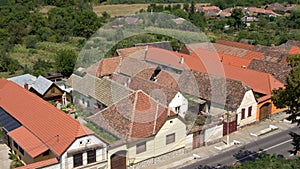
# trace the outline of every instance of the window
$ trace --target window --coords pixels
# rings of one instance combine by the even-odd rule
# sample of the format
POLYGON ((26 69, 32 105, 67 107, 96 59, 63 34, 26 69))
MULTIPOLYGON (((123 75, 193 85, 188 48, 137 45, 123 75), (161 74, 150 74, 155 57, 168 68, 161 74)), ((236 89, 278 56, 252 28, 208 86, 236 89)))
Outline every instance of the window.
POLYGON ((146 142, 143 142, 136 145, 136 154, 138 154, 146 151, 146 142))
POLYGON ((245 109, 243 107, 241 114, 241 119, 245 119, 245 109))
POLYGON ((175 142, 175 133, 171 133, 173 134, 166 135, 166 144, 169 144, 175 142))
POLYGON ((83 165, 82 154, 83 153, 81 153, 73 155, 73 167, 77 167, 83 165))
POLYGON ((20 148, 19 147, 18 144, 14 141, 13 140, 13 144, 16 149, 20 148))
POLYGON ((175 106, 175 110, 178 114, 180 111, 180 106, 176 107, 175 106))
POLYGON ((248 117, 250 117, 252 113, 252 106, 248 107, 248 117))
POLYGON ((24 155, 24 151, 23 148, 19 147, 19 150, 22 155, 24 155))
POLYGON ((88 151, 87 152, 87 161, 88 165, 90 163, 96 162, 96 150, 90 150, 88 151))
POLYGON ((82 98, 82 104, 85 104, 85 100, 86 99, 82 98))

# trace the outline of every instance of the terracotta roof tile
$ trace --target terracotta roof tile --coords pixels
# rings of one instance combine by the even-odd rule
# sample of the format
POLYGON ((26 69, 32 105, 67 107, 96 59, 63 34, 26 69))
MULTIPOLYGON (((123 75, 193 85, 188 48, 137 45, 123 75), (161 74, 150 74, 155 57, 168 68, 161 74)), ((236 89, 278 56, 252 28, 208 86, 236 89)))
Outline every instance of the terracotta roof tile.
POLYGON ((9 136, 20 146, 33 158, 34 158, 46 151, 48 149, 44 143, 43 143, 35 136, 28 130, 24 127, 22 126, 8 133, 9 136))
POLYGON ((129 86, 131 89, 136 90, 141 90, 152 97, 152 98, 156 100, 160 103, 166 106, 170 105, 169 104, 178 92, 177 91, 170 88, 165 87, 152 81, 143 79, 137 77, 133 77, 135 78, 132 78, 130 83, 129 86))
POLYGON ((95 76, 100 77, 112 74, 112 73, 117 71, 117 67, 119 66, 121 57, 114 57, 110 58, 104 58, 102 59, 98 62, 94 64, 84 71, 90 74, 95 76))
POLYGON ((254 45, 247 44, 239 42, 237 42, 226 40, 218 40, 217 43, 220 44, 221 44, 234 47, 248 50, 252 50, 254 49, 254 45))
POLYGON ((86 118, 87 121, 90 121, 102 128, 110 132, 120 138, 126 141, 130 141, 134 139, 142 139, 156 135, 169 116, 173 116, 177 115, 173 112, 168 112, 167 108, 159 104, 155 101, 148 95, 141 91, 136 91, 136 92, 121 100, 115 104, 109 107, 90 117, 86 118))
POLYGON ((41 168, 52 165, 57 164, 58 162, 57 158, 50 158, 52 159, 45 160, 38 162, 27 165, 20 167, 16 168, 19 169, 34 169, 41 168))
POLYGON ((222 61, 222 65, 223 64, 239 67, 246 67, 250 64, 251 60, 239 57, 226 54, 222 53, 218 53, 221 61, 222 61))
POLYGON ((300 54, 300 47, 296 46, 292 46, 289 52, 290 55, 299 54, 300 54))
POLYGON ((147 43, 143 43, 135 44, 136 48, 138 46, 151 46, 157 48, 159 48, 172 51, 173 50, 172 47, 171 43, 167 41, 163 41, 165 42, 157 42, 147 43))
POLYGON ((134 58, 144 58, 145 54, 146 48, 145 46, 137 46, 139 47, 134 47, 121 49, 117 49, 116 51, 117 55, 123 58, 129 57, 134 58))
POLYGON ((267 61, 257 59, 253 59, 249 65, 248 68, 254 70, 267 73, 272 75, 281 82, 284 83, 285 83, 286 77, 286 75, 288 75, 290 71, 290 67, 288 65, 280 63, 278 63, 267 61))
POLYGON ((22 88, 16 84, 3 78, 0 81, 0 106, 23 125, 27 129, 42 141, 46 145, 58 156, 62 155, 62 154, 70 145, 77 137, 79 137, 90 134, 90 130, 86 132, 80 123, 55 107, 27 90, 22 88))
POLYGON ((181 76, 179 81, 179 85, 183 85, 181 86, 182 92, 187 93, 212 102, 228 106, 229 108, 236 109, 240 106, 240 104, 243 99, 245 92, 251 90, 249 87, 242 82, 214 75, 210 75, 207 73, 195 71, 184 71, 181 76), (189 85, 185 84, 189 83, 189 85))
POLYGON ((123 59, 118 69, 118 73, 121 73, 127 75, 131 77, 135 76, 140 72, 146 69, 156 68, 157 66, 153 64, 148 63, 143 60, 141 60, 134 58, 128 57, 124 59, 123 59))

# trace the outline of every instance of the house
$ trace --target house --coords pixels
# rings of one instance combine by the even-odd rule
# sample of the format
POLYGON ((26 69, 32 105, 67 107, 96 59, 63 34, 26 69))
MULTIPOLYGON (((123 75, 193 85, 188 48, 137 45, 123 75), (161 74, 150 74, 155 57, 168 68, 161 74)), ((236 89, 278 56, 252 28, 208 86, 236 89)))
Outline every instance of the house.
POLYGON ((13 82, 26 89, 29 89, 33 84, 36 80, 37 78, 34 76, 30 74, 25 74, 23 75, 17 76, 6 79, 12 81, 13 81, 13 82))
POLYGON ((77 121, 58 109, 34 94, 14 83, 3 78, 0 81, 0 123, 2 127, 1 129, 4 135, 4 139, 6 143, 10 148, 12 153, 16 155, 19 160, 26 165, 21 168, 61 168, 65 169, 78 167, 93 168, 105 167, 107 163, 107 143, 101 139, 90 130, 82 125, 77 121))
MULTIPOLYGON (((179 85, 181 86, 182 92, 190 94, 198 97, 207 101, 207 102, 203 107, 202 111, 218 116, 225 116, 229 113, 231 117, 233 116, 236 124, 232 131, 236 131, 238 126, 240 127, 254 123, 256 120, 256 113, 257 103, 255 98, 254 93, 250 87, 246 83, 228 78, 209 74, 204 72, 192 71, 184 71, 180 79, 179 85), (186 87, 183 86, 187 83, 191 83, 186 87)), ((227 133, 224 129, 224 135, 227 133)))
POLYGON ((171 43, 168 41, 164 41, 162 42, 157 42, 145 43, 141 43, 135 44, 135 47, 142 46, 151 46, 157 48, 159 48, 172 51, 173 50, 172 47, 171 43))
POLYGON ((31 86, 28 90, 34 93, 40 97, 47 101, 53 101, 62 100, 62 97, 65 91, 64 91, 53 82, 49 80, 42 76, 39 76, 31 86))
POLYGON ((215 6, 203 6, 195 5, 196 11, 197 12, 203 12, 205 17, 216 17, 220 15, 221 11, 221 9, 219 7, 215 6))
POLYGON ((261 15, 270 17, 274 17, 281 16, 281 15, 274 12, 275 11, 265 9, 263 8, 262 8, 251 7, 247 8, 246 12, 248 16, 257 16, 261 15))
POLYGON ((164 159, 170 158, 179 154, 183 154, 185 145, 186 133, 186 126, 182 118, 165 106, 162 105, 141 90, 139 90, 122 99, 118 102, 94 115, 91 116, 85 119, 95 124, 106 131, 108 131, 119 138, 119 140, 110 144, 110 148, 108 152, 108 169, 133 167, 136 168, 145 167, 150 164, 156 163, 164 159))
POLYGON ((180 92, 170 88, 165 87, 152 81, 146 80, 138 77, 134 77, 133 79, 132 77, 128 86, 130 88, 134 90, 141 90, 148 94, 150 96, 161 104, 165 105, 173 111, 183 117, 183 119, 188 108, 188 102, 187 100, 180 92))
POLYGON ((117 67, 119 66, 121 59, 120 57, 114 57, 110 58, 103 58, 98 62, 97 62, 86 69, 85 72, 95 76, 98 77, 108 76, 112 74, 113 72, 117 71, 117 67))
POLYGON ((106 77, 100 78, 94 76, 89 74, 86 74, 82 77, 78 75, 72 74, 67 82, 67 85, 72 86, 73 90, 73 99, 75 103, 78 103, 83 106, 87 108, 92 112, 99 111, 99 110, 112 105, 128 95, 132 92, 132 91, 125 87, 113 81, 106 77))

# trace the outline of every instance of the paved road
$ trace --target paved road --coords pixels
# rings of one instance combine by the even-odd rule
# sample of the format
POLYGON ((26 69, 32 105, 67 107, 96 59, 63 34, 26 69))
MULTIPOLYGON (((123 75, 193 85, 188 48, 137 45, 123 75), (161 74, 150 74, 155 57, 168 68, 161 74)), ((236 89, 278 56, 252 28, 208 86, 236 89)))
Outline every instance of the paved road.
POLYGON ((215 156, 200 160, 190 165, 181 168, 184 169, 189 169, 196 168, 201 165, 203 166, 207 165, 213 167, 221 166, 226 165, 230 165, 237 161, 243 162, 244 161, 253 159, 257 157, 258 153, 264 151, 268 153, 274 153, 282 155, 287 158, 291 156, 290 155, 288 151, 294 147, 291 144, 292 141, 290 136, 288 133, 291 131, 295 132, 299 134, 300 134, 300 130, 299 127, 294 127, 287 130, 268 136, 265 137, 249 144, 226 151, 223 152, 215 156))

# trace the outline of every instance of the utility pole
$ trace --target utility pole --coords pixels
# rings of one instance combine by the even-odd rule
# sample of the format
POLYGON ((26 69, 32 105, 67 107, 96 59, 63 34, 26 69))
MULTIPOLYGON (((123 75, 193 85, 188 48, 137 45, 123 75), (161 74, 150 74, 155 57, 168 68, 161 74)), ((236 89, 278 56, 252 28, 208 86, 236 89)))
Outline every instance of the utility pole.
POLYGON ((226 109, 227 113, 227 144, 229 147, 229 141, 230 143, 229 138, 229 123, 230 125, 229 120, 229 113, 228 109, 226 109))

